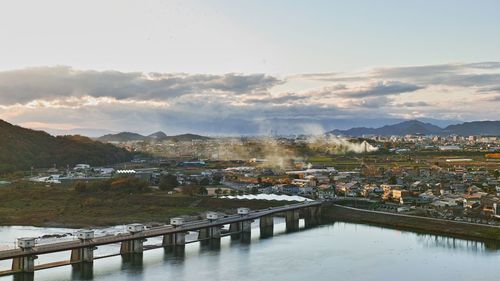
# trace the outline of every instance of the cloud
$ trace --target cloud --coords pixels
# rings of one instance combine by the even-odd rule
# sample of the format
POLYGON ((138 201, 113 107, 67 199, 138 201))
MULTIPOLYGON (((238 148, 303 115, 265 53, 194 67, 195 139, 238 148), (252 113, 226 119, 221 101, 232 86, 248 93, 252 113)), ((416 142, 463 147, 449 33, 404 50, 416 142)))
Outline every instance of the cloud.
POLYGON ((409 102, 399 103, 398 106, 409 107, 425 107, 430 106, 430 104, 426 102, 422 101, 418 101, 420 102, 409 102))
POLYGON ((294 93, 282 93, 282 94, 275 96, 271 95, 267 95, 260 98, 253 98, 245 99, 245 102, 249 104, 272 104, 277 105, 290 104, 295 102, 305 100, 309 98, 305 95, 301 95, 294 93))
POLYGON ((105 129, 112 131, 126 130, 147 133, 163 130, 170 134, 190 132, 208 134, 259 134, 273 131, 283 133, 302 133, 315 124, 328 130, 356 126, 378 126, 410 118, 428 118, 440 120, 469 120, 498 119, 500 79, 500 62, 478 62, 477 63, 377 68, 356 73, 317 73, 281 77, 263 74, 240 74, 232 73, 220 75, 175 73, 156 73, 78 70, 64 66, 31 68, 0 72, 0 117, 14 123, 40 127, 44 124, 55 124, 50 128, 64 124, 69 128, 105 129))
POLYGON ((476 63, 472 63, 466 64, 464 66, 466 67, 484 69, 500 69, 500 62, 480 62, 476 63))
POLYGON ((81 97, 88 96, 97 98, 102 97, 111 97, 117 99, 156 100, 166 100, 193 93, 228 94, 236 95, 253 94, 267 91, 271 88, 283 82, 275 77, 263 74, 252 74, 246 75, 233 73, 222 75, 194 74, 172 74, 108 71, 75 70, 66 66, 58 66, 54 67, 42 67, 0 72, 0 104, 7 105, 18 103, 25 103, 36 100, 52 100, 73 97, 81 97))
POLYGON ((404 93, 413 92, 424 88, 424 87, 413 84, 396 81, 382 81, 375 83, 371 84, 365 87, 354 89, 349 89, 339 92, 338 95, 346 97, 366 97, 379 96, 396 95, 404 93))
POLYGON ((368 74, 369 77, 377 79, 398 79, 402 81, 411 81, 420 85, 431 86, 441 85, 453 87, 483 87, 500 86, 500 72, 492 73, 488 72, 500 69, 500 62, 478 62, 480 63, 460 64, 452 64, 434 65, 420 66, 402 67, 380 68, 376 69, 368 74))

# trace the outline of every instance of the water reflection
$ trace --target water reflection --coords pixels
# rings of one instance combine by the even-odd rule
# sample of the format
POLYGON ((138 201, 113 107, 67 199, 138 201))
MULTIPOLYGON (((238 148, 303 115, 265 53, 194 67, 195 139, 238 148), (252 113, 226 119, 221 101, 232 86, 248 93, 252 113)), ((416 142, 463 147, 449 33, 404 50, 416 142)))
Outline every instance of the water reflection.
POLYGON ((73 280, 91 280, 94 278, 94 274, 93 263, 80 263, 78 264, 74 264, 70 266, 72 267, 71 278, 73 280))
POLYGON ((13 280, 16 281, 34 281, 34 273, 16 273, 15 275, 14 273, 13 280))
POLYGON ((467 240, 451 237, 442 236, 429 234, 416 233, 416 240, 423 245, 428 248, 434 248, 438 247, 451 250, 457 250, 471 252, 475 253, 480 252, 480 253, 489 252, 497 252, 500 248, 500 243, 497 241, 479 241, 467 240))

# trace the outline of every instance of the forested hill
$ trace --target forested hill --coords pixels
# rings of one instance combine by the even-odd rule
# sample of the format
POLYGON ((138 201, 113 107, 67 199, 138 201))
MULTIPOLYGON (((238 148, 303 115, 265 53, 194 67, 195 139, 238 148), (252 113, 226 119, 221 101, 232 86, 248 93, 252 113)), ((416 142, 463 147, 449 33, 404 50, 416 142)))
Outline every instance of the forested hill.
POLYGON ((85 163, 93 165, 102 165, 116 163, 126 161, 132 159, 132 153, 112 145, 94 141, 86 137, 80 136, 62 136, 54 137, 42 131, 37 131, 15 126, 0 119, 0 174, 12 171, 30 169, 30 167, 51 167, 55 164, 59 167, 81 163, 85 163))

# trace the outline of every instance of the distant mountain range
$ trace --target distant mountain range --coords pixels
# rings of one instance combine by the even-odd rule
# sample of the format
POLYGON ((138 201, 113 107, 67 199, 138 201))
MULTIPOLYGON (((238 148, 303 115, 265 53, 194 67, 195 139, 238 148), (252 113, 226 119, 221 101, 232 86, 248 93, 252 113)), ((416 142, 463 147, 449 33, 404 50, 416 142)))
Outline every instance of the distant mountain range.
POLYGON ((109 144, 98 142, 86 137, 80 136, 61 136, 55 137, 45 132, 28 129, 13 125, 0 119, 0 174, 21 170, 26 170, 32 167, 51 167, 56 164, 59 167, 72 166, 79 163, 84 163, 92 165, 104 165, 127 161, 133 159, 133 154, 125 150, 109 144))
POLYGON ((345 130, 335 130, 328 132, 330 134, 352 136, 373 135, 381 135, 385 136, 392 135, 405 135, 412 134, 435 135, 459 135, 463 136, 474 135, 500 135, 500 121, 481 121, 467 122, 454 125, 450 125, 444 128, 439 127, 430 123, 426 123, 416 120, 410 120, 392 125, 388 125, 377 128, 358 127, 345 130))
POLYGON ((205 140, 210 139, 211 138, 199 135, 191 134, 185 134, 170 136, 168 136, 163 132, 160 131, 146 136, 140 134, 129 132, 123 132, 115 134, 108 134, 94 139, 101 142, 118 142, 139 141, 162 141, 166 140, 177 141, 205 140))

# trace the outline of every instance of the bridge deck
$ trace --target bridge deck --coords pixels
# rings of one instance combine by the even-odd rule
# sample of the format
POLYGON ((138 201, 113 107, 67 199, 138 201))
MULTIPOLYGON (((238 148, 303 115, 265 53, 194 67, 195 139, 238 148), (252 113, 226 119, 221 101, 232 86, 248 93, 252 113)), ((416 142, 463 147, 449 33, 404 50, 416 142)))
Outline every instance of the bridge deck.
POLYGON ((23 251, 19 249, 0 251, 0 260, 12 259, 18 257, 44 254, 56 252, 66 251, 79 248, 104 245, 118 243, 125 241, 158 236, 169 234, 198 230, 200 229, 251 220, 259 218, 268 215, 306 208, 316 206, 320 206, 321 202, 313 201, 302 203, 282 206, 260 210, 252 211, 247 215, 243 216, 239 215, 232 215, 213 221, 203 220, 188 222, 181 226, 176 227, 168 225, 147 229, 140 234, 122 234, 97 237, 89 241, 82 242, 79 240, 37 245, 31 251, 23 251))

